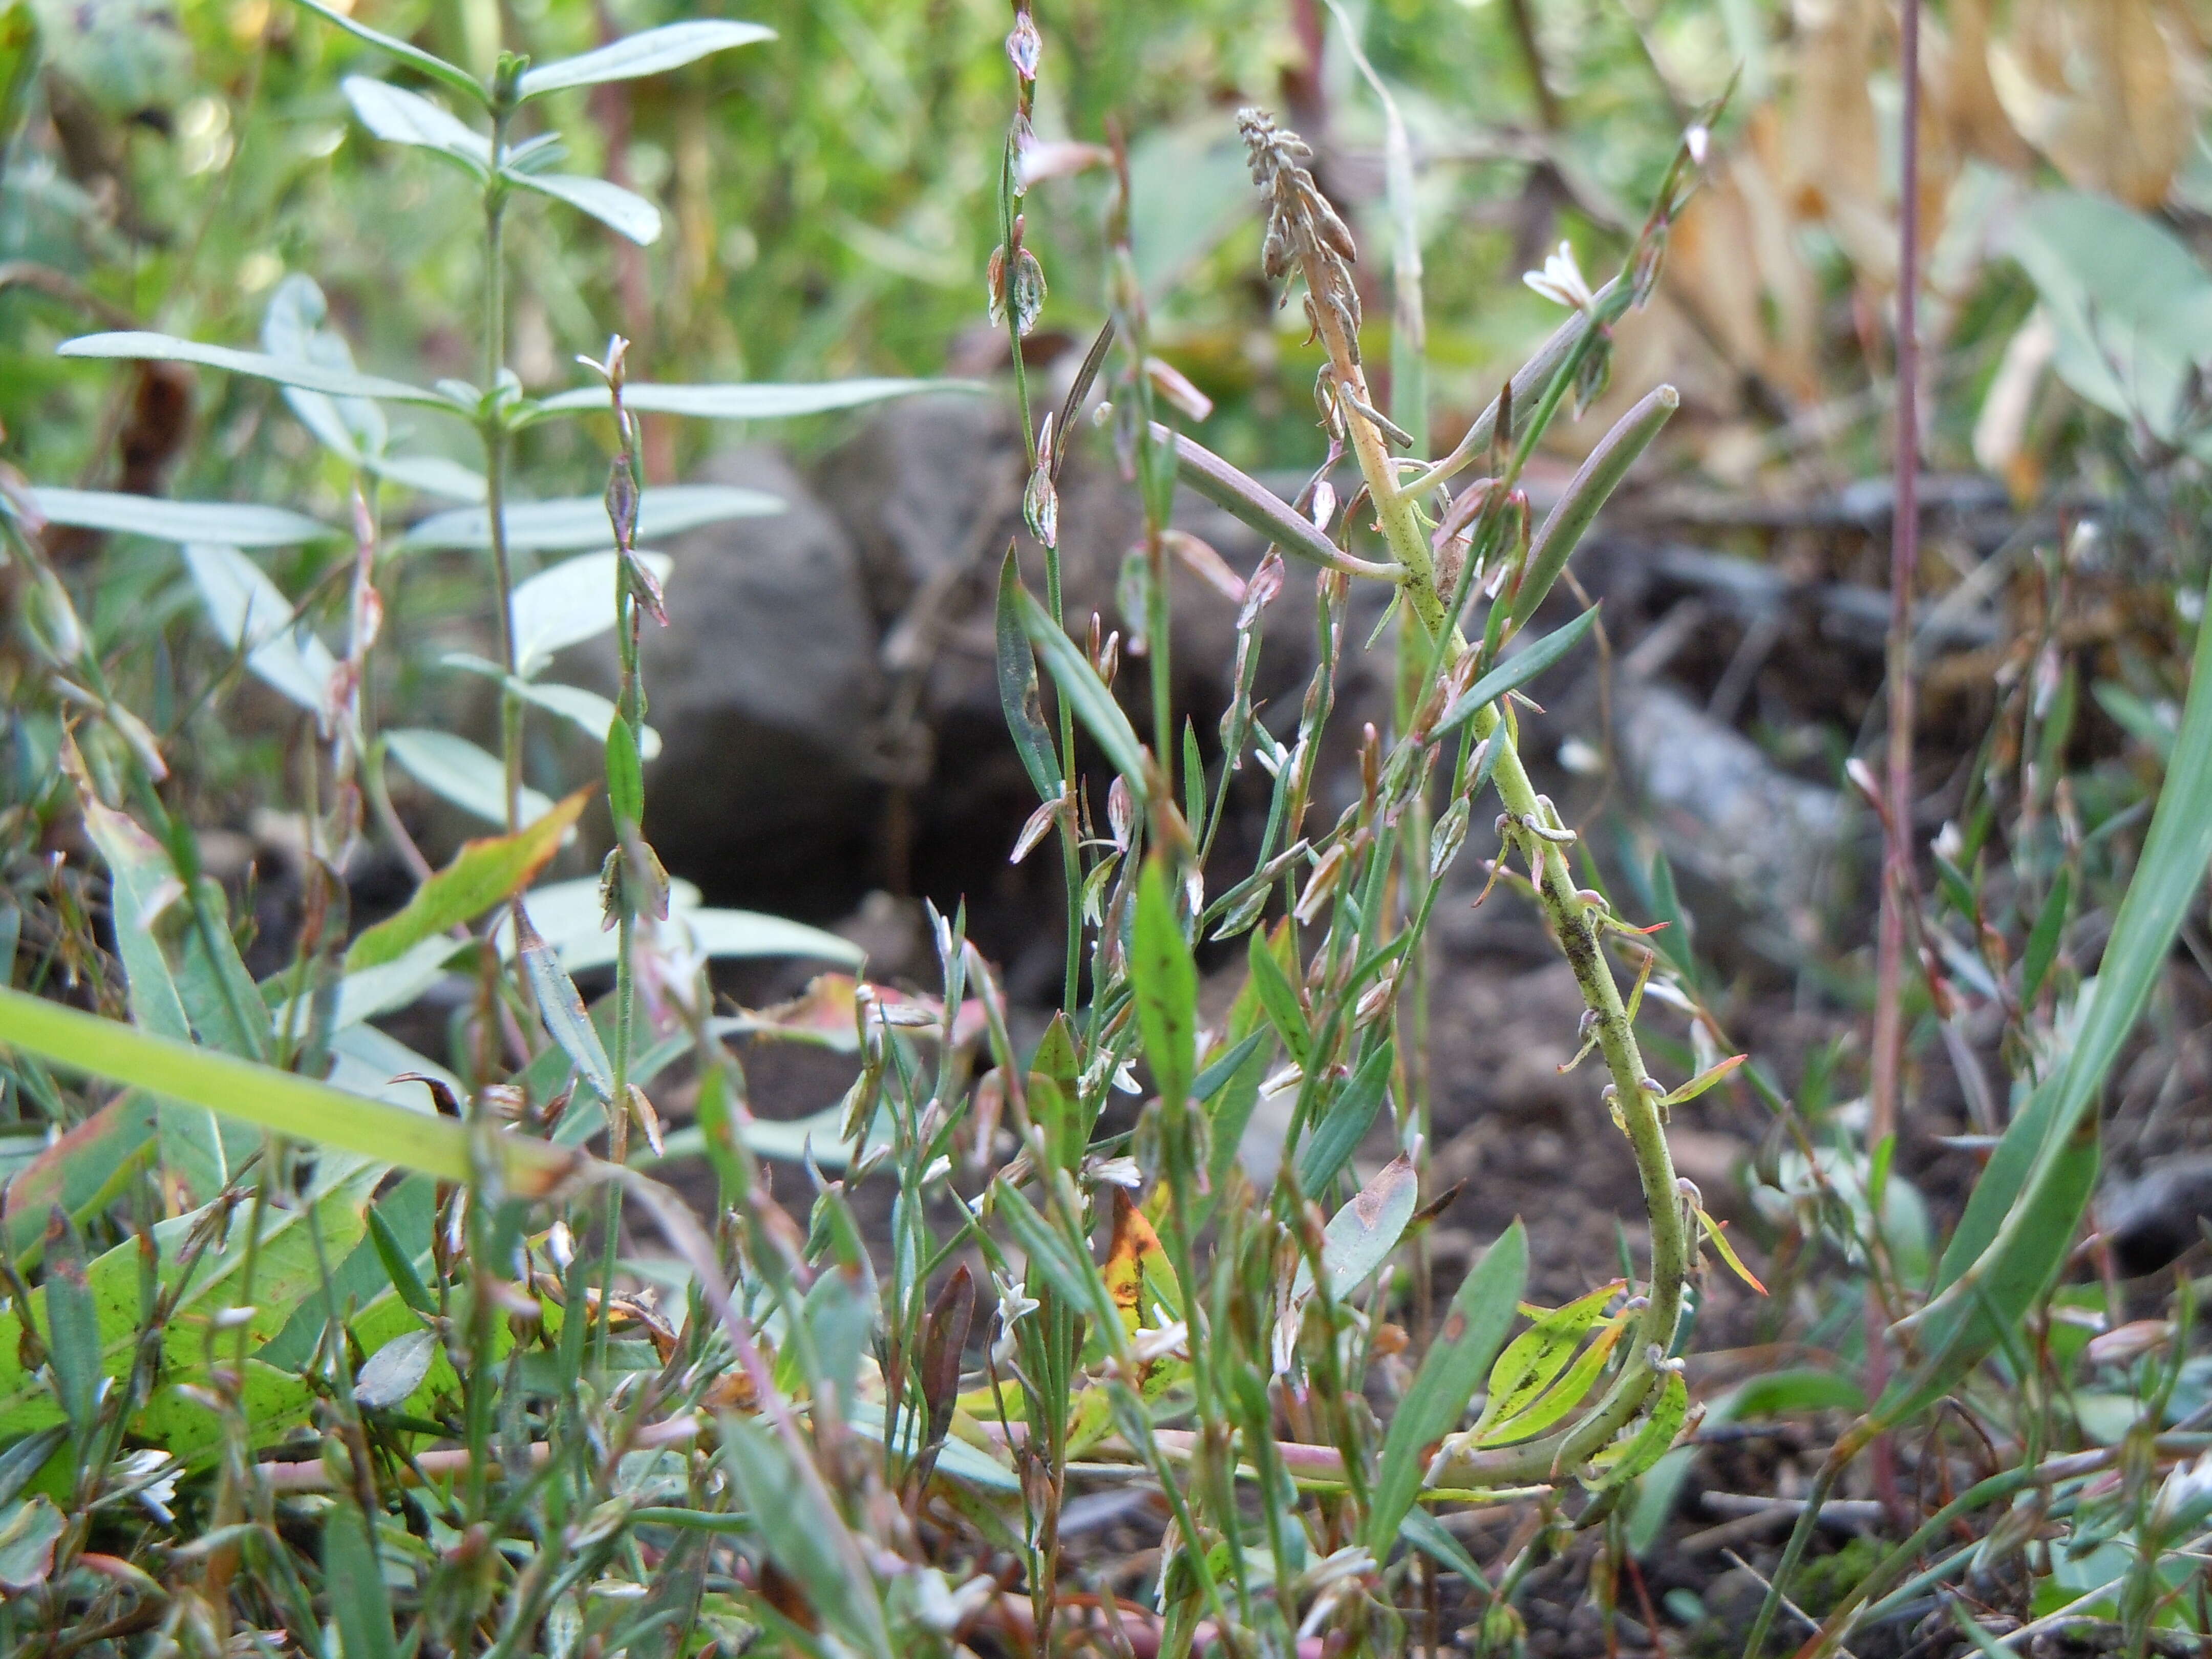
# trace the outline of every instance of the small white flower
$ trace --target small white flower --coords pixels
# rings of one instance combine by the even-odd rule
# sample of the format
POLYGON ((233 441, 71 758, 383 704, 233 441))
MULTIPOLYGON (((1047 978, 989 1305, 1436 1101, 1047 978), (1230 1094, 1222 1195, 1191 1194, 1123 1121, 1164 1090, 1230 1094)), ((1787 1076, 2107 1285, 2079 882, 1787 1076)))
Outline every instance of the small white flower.
POLYGON ((1524 272, 1523 281, 1533 291, 1571 309, 1587 312, 1595 305, 1595 297, 1580 270, 1570 243, 1562 240, 1556 252, 1547 258, 1541 271, 1524 272))
POLYGON ((1140 1094, 1142 1091, 1130 1062, 1124 1060, 1115 1070, 1113 1079, 1113 1086, 1117 1091, 1133 1096, 1140 1094))
POLYGON ((1011 1363, 1015 1346, 1013 1325, 1020 1318, 1039 1308, 1042 1304, 1026 1294, 1024 1280, 1018 1279, 1010 1283, 994 1275, 1000 1297, 999 1319, 1000 1334, 991 1351, 994 1363, 1002 1366, 1011 1363))
POLYGON ((1188 1327, 1186 1322, 1178 1321, 1163 1328, 1141 1330, 1133 1340, 1131 1349, 1133 1358, 1139 1365, 1169 1356, 1187 1357, 1188 1327))
POLYGON ((1705 165, 1710 149, 1711 130, 1701 123, 1692 126, 1686 134, 1686 146, 1692 162, 1700 167, 1705 165))
POLYGON ((117 1461, 114 1466, 114 1480, 119 1492, 133 1496, 159 1522, 173 1525, 173 1506, 182 1468, 167 1452, 149 1449, 132 1451, 117 1461))
POLYGON ((1090 1172, 1092 1181, 1099 1184, 1118 1186, 1134 1192, 1143 1185, 1141 1168, 1134 1158, 1124 1156, 1098 1161, 1090 1172))
POLYGON ((921 1179, 921 1185, 925 1188, 931 1187, 948 1177, 951 1170, 951 1162, 949 1157, 939 1156, 924 1171, 921 1179))

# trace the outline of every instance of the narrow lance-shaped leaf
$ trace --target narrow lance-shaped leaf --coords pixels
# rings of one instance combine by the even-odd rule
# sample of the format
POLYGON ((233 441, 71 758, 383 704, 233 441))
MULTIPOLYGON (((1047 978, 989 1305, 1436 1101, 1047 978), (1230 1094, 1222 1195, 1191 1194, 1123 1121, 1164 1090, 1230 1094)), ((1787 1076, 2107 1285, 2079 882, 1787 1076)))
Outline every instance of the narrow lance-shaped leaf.
POLYGON ((1510 1416, 1496 1421, 1476 1436, 1481 1445, 1498 1445, 1534 1437, 1570 1413, 1583 1401, 1621 1338, 1630 1330, 1632 1315, 1623 1311, 1600 1327, 1595 1338, 1585 1346, 1571 1364, 1537 1397, 1510 1416))
POLYGON ((1325 568, 1364 570, 1370 568, 1342 553, 1313 521, 1263 485, 1186 435, 1156 422, 1152 428, 1153 441, 1163 446, 1172 443, 1178 479, 1184 485, 1231 514, 1293 556, 1325 568))
POLYGON ((1063 793, 1064 785, 1053 739, 1044 722, 1035 655, 1023 628, 1018 596, 1021 584, 1012 542, 1001 568, 995 616, 995 651, 997 679, 1002 708, 1024 769, 1042 800, 1055 800, 1063 793))
MULTIPOLYGON (((1419 1178, 1410 1161, 1402 1153, 1383 1167, 1326 1225, 1322 1257, 1332 1299, 1340 1300, 1382 1265, 1412 1219, 1418 1197, 1419 1178)), ((1310 1265, 1302 1263, 1294 1282, 1292 1301, 1302 1304, 1314 1285, 1310 1265)))
MULTIPOLYGON (((781 514, 786 505, 776 496, 756 490, 719 485, 678 485, 653 488, 640 496, 636 536, 646 542, 726 520, 781 514)), ((503 524, 509 549, 540 551, 575 551, 606 548, 612 539, 604 496, 580 496, 533 501, 507 501, 504 506, 503 524)), ((488 510, 479 507, 444 511, 422 519, 410 528, 401 543, 408 550, 484 550, 491 545, 488 510)))
POLYGON ((720 20, 696 20, 642 31, 595 50, 526 70, 517 83, 518 98, 526 101, 556 90, 639 78, 665 73, 714 53, 775 38, 773 29, 750 22, 720 20))
POLYGON ((653 204, 633 191, 606 180, 580 175, 510 171, 505 175, 513 185, 559 200, 593 217, 639 246, 650 246, 658 240, 663 230, 662 215, 653 204))
POLYGON ((1126 1333, 1133 1337, 1140 1328, 1145 1310, 1142 1295, 1147 1279, 1164 1291, 1173 1283, 1165 1250, 1150 1222, 1121 1187, 1112 1188, 1112 1226, 1108 1256, 1101 1272, 1126 1333))
POLYGON ((2061 866, 2038 915, 2022 956, 2021 996, 2023 1005, 2033 1005, 2056 955, 2070 902, 2073 872, 2069 866, 2061 866))
MULTIPOLYGON (((860 378, 814 384, 731 383, 685 385, 635 382, 625 386, 623 403, 629 410, 725 420, 785 419, 853 408, 901 398, 936 392, 981 392, 980 382, 961 380, 860 378)), ((611 408, 611 392, 603 384, 553 394, 537 404, 541 416, 607 410, 611 408)))
POLYGON ((1314 1040, 1297 990, 1283 964, 1276 959, 1276 950, 1295 951, 1295 936, 1286 918, 1271 940, 1264 930, 1255 930, 1248 951, 1250 981, 1262 1008, 1281 1037, 1293 1060, 1302 1067, 1306 1064, 1314 1040))
POLYGON ((452 402, 442 394, 380 377, 333 369, 322 365, 275 357, 264 353, 233 349, 148 331, 120 331, 79 337, 57 347, 58 355, 66 357, 190 362, 287 386, 299 386, 338 397, 365 398, 452 408, 452 402))
POLYGON ((155 928, 165 910, 182 899, 182 892, 166 851, 136 821, 101 803, 71 756, 65 754, 64 765, 78 778, 80 810, 86 827, 108 869, 116 952, 122 963, 133 1023, 161 1036, 188 1041, 191 1035, 180 994, 155 928))
POLYGON ((1694 1212, 1705 1235, 1731 1270, 1746 1284, 1761 1296, 1768 1294, 1766 1287, 1744 1264, 1726 1235, 1725 1224, 1717 1221, 1701 1206, 1694 1212))
POLYGON ((177 984, 192 1026, 202 1042, 246 1058, 265 1060, 270 1055, 264 1004, 241 957, 231 930, 228 899, 221 884, 203 873, 179 902, 177 984))
POLYGON ((370 1206, 366 1212, 367 1228, 375 1252, 390 1283, 404 1304, 417 1314, 427 1316, 435 1314, 437 1305, 417 1272, 412 1253, 404 1245, 378 1205, 370 1206))
POLYGON ((576 1067, 579 1075, 605 1102, 614 1103, 615 1087, 611 1062, 574 984, 553 951, 531 923, 526 906, 519 901, 514 911, 522 963, 549 1033, 576 1067))
MULTIPOLYGON (((615 624, 614 590, 620 556, 608 551, 565 560, 521 583, 514 592, 511 611, 518 672, 528 678, 541 672, 560 651, 608 632, 615 624)), ((665 580, 673 567, 666 555, 646 552, 637 556, 657 580, 665 580)))
MULTIPOLYGON (((1530 682, 1565 657, 1593 628, 1600 609, 1595 605, 1569 623, 1507 658, 1449 705, 1433 729, 1438 737, 1457 727, 1489 703, 1530 682)), ((1494 766, 1494 756, 1484 757, 1494 766)))
POLYGON ((368 27, 322 0, 295 0, 297 3, 349 33, 393 56, 401 62, 453 90, 488 106, 489 100, 488 91, 476 78, 459 67, 400 40, 368 27))
POLYGON ((1686 1103, 1706 1092, 1747 1062, 1748 1055, 1741 1054, 1725 1058, 1692 1077, 1690 1080, 1663 1097, 1660 1104, 1668 1107, 1686 1103))
POLYGON ((1600 1491, 1617 1486, 1644 1474, 1657 1463, 1680 1435, 1689 1418, 1690 1404, 1686 1380, 1679 1371, 1669 1371, 1662 1382, 1650 1412, 1634 1437, 1613 1455, 1600 1454, 1601 1466, 1609 1463, 1597 1485, 1600 1491))
POLYGON ((1150 798, 1144 751, 1127 718, 1074 642, 1025 589, 1016 589, 1022 626, 1041 654, 1060 691, 1140 802, 1150 798))
POLYGON ((1300 1160, 1297 1173, 1302 1188, 1310 1193, 1321 1194, 1346 1166, 1375 1121, 1385 1097, 1394 1060, 1394 1043, 1385 1039, 1367 1056, 1322 1114, 1300 1160))
POLYGON ((336 660, 324 642, 296 615, 289 600, 252 559, 233 546, 196 543, 184 548, 185 561, 202 600, 210 629, 226 651, 244 650, 246 667, 254 676, 319 720, 327 714, 336 660))
POLYGON ((873 1659, 892 1659, 891 1638, 874 1578, 860 1562, 859 1547, 842 1517, 825 1503, 818 1484, 804 1480, 791 1462, 791 1452, 760 1419, 726 1415, 722 1421, 721 1455, 744 1508, 756 1516, 781 1517, 782 1523, 763 1528, 763 1542, 770 1558, 850 1647, 873 1659))
MULTIPOLYGON (((505 775, 501 761, 475 744, 448 732, 422 728, 398 728, 382 734, 388 752, 416 781, 455 805, 488 823, 502 825, 507 822, 505 775)), ((550 799, 526 787, 520 792, 521 819, 527 825, 554 810, 550 799)))
POLYGON ((1589 524, 1679 404, 1679 394, 1671 385, 1661 385, 1637 404, 1592 451, 1532 540, 1525 574, 1510 603, 1510 619, 1516 627, 1524 624, 1547 595, 1589 524))
POLYGON ((431 100, 371 77, 346 76, 341 88, 359 119, 374 136, 387 142, 427 149, 454 163, 480 182, 489 178, 492 159, 490 139, 465 125, 431 100))
POLYGON ((644 788, 639 744, 628 723, 618 719, 606 728, 605 770, 611 812, 619 836, 627 836, 641 822, 644 808, 644 788))
POLYGON ((1514 1340, 1501 1355, 1489 1379, 1487 1401, 1473 1435, 1479 1441, 1488 1425, 1510 1419, 1527 1407, 1567 1366, 1588 1331, 1602 1320, 1605 1304, 1625 1288, 1623 1281, 1613 1281, 1559 1309, 1538 1315, 1532 1328, 1514 1340))
POLYGON ((333 1619, 347 1659, 398 1659, 392 1615, 383 1571, 371 1540, 373 1523, 352 1502, 342 1501, 333 1504, 325 1515, 323 1562, 333 1619))
POLYGON ((52 523, 174 543, 215 542, 238 547, 285 547, 324 540, 340 532, 321 521, 286 508, 251 503, 180 501, 125 493, 43 487, 31 492, 32 504, 52 523))
POLYGON ((515 835, 469 841, 446 867, 426 878, 400 912, 357 936, 346 954, 347 970, 356 973, 395 961, 422 940, 443 934, 455 925, 469 922, 526 887, 557 851, 568 829, 574 825, 591 795, 588 788, 574 792, 538 821, 515 835))
POLYGON ((50 1268, 45 1286, 46 1340, 57 1392, 81 1449, 88 1451, 96 1413, 102 1367, 100 1324, 87 1278, 82 1243, 66 1216, 58 1209, 51 1212, 46 1235, 46 1254, 50 1268))
POLYGON ((1417 1496, 1427 1449, 1459 1423, 1513 1321, 1527 1274, 1526 1231, 1517 1218, 1485 1253, 1455 1292, 1451 1309, 1389 1425, 1370 1509, 1368 1543, 1379 1559, 1386 1556, 1417 1496))
MULTIPOLYGON (((473 653, 456 652, 441 656, 439 665, 476 675, 504 687, 525 702, 574 726, 596 743, 605 743, 620 715, 613 702, 600 693, 563 683, 506 675, 498 665, 473 653)), ((641 728, 638 750, 641 759, 648 763, 658 757, 663 745, 659 732, 649 725, 641 728)))

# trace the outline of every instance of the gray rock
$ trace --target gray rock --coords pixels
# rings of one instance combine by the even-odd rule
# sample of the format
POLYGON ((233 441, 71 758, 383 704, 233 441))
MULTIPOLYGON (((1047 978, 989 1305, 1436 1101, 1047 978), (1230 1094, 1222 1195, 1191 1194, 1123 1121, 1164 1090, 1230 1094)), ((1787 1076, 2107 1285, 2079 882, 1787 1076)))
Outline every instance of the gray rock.
MULTIPOLYGON (((647 629, 644 664, 652 720, 667 745, 649 770, 647 833, 672 872, 700 882, 714 899, 821 917, 847 913, 874 886, 970 900, 980 939, 1001 919, 1012 941, 1036 945, 1040 972, 1058 973, 1058 946, 1033 926, 1036 914, 1055 914, 1057 869, 1046 859, 1010 872, 1003 860, 1036 799, 1005 729, 994 663, 994 617, 1000 560, 1018 539, 1024 580, 1042 598, 1042 555, 1023 531, 1024 459, 1015 413, 1002 399, 946 395, 887 404, 804 475, 771 449, 741 449, 710 462, 701 480, 766 490, 787 501, 782 516, 714 524, 662 544, 676 562, 668 583, 669 629, 647 629)), ((1093 611, 1127 636, 1116 591, 1121 568, 1143 529, 1133 487, 1120 478, 1105 441, 1086 426, 1075 434, 1060 485, 1065 610, 1070 632, 1082 639, 1093 611)), ((1176 708, 1194 719, 1208 756, 1231 690, 1237 605, 1177 564, 1170 579, 1176 708)), ((1279 733, 1293 721, 1314 658, 1311 571, 1298 566, 1270 614, 1257 690, 1279 733)), ((1368 662, 1360 648, 1385 597, 1378 587, 1356 603, 1328 763, 1333 776, 1356 744, 1360 719, 1389 717, 1389 642, 1368 662)), ((1249 574, 1264 551, 1254 532, 1194 495, 1176 501, 1176 525, 1210 543, 1237 573, 1249 574)), ((1139 732, 1150 736, 1148 665, 1124 652, 1117 689, 1139 732)), ((613 645, 601 641, 563 675, 612 690, 613 645)), ((1324 787, 1315 816, 1333 817, 1340 802, 1324 787)))
POLYGON ((1645 681, 1624 684, 1616 696, 1616 732, 1622 763, 1661 837, 1670 861, 1726 890, 1752 909, 1785 915, 1803 912, 1814 901, 1820 872, 1844 831, 1846 816, 1838 793, 1782 771, 1752 740, 1708 717, 1693 702, 1662 683, 1645 681))
POLYGON ((2204 1237, 2204 1224, 2212 1219, 2212 1155, 2177 1158, 2160 1164, 2138 1178, 2108 1186, 2098 1202, 2099 1218, 2121 1271, 2130 1277, 2154 1273, 2170 1264, 2204 1237))
MULTIPOLYGON (((765 490, 787 502, 783 514, 708 526, 663 544, 675 563, 665 586, 670 626, 644 629, 642 663, 652 721, 665 746, 648 769, 649 835, 672 869, 709 882, 721 897, 785 902, 848 857, 866 860, 872 801, 879 790, 869 768, 870 735, 882 702, 875 635, 859 556, 850 538, 781 455, 762 447, 720 455, 702 471, 702 481, 765 490)), ((612 641, 592 645, 588 678, 611 690, 615 677, 612 641)))

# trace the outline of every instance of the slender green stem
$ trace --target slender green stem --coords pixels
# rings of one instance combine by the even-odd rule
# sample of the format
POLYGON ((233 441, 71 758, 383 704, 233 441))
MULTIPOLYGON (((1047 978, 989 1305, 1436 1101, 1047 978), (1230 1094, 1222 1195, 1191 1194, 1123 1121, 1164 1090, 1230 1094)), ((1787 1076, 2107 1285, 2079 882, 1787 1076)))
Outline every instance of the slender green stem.
MULTIPOLYGON (((1565 854, 1554 843, 1565 830, 1528 778, 1509 728, 1487 708, 1473 722, 1474 735, 1502 745, 1493 779, 1508 817, 1505 853, 1518 841, 1535 863, 1539 899, 1595 1022, 1598 1043, 1611 1074, 1618 1117, 1633 1147, 1646 1203, 1651 1237, 1650 1281, 1639 1331, 1641 1341, 1596 1407, 1563 1434, 1516 1451, 1506 1462, 1521 1472, 1498 1479, 1542 1478, 1585 1460, 1633 1419, 1659 1376, 1654 1361, 1670 1349, 1691 1261, 1677 1186, 1659 1107, 1617 987, 1599 945, 1601 924, 1578 895, 1565 854)), ((1408 574, 1403 592, 1430 640, 1448 626, 1447 602, 1437 588, 1433 559, 1409 492, 1401 489, 1381 432, 1358 410, 1345 406, 1343 418, 1391 553, 1408 574)), ((1313 314, 1340 386, 1362 404, 1370 401, 1352 343, 1328 305, 1316 304, 1313 314)), ((1595 329, 1577 339, 1547 393, 1546 407, 1553 408, 1595 329)), ((1308 279, 1321 293, 1326 275, 1310 268, 1308 279)), ((1533 421, 1522 437, 1530 446, 1542 427, 1533 421)))
POLYGON ((484 191, 483 350, 483 392, 487 400, 481 426, 486 460, 488 537, 493 564, 496 599, 498 657, 506 680, 501 695, 501 744, 507 830, 512 833, 521 828, 521 702, 512 685, 518 668, 513 611, 514 577, 504 519, 506 471, 512 441, 496 392, 504 367, 505 316, 503 228, 507 188, 495 171, 503 157, 511 109, 503 104, 493 112, 491 140, 494 174, 484 191))

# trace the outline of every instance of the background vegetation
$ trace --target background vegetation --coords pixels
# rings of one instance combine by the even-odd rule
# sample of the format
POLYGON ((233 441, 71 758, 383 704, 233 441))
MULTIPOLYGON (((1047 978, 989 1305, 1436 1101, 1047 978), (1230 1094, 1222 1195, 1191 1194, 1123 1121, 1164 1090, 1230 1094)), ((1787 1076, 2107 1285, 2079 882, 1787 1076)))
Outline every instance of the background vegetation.
MULTIPOLYGON (((599 3, 0 0, 0 578, 8 598, 0 1018, 0 1647, 38 1654, 809 1652, 2188 1652, 2211 1637, 2212 1389, 2194 1311, 2205 1250, 2212 716, 2205 630, 2212 21, 2186 0, 1804 0, 767 4, 729 22, 599 3), (686 807, 790 786, 697 762, 690 688, 653 641, 815 521, 878 500, 959 507, 963 551, 921 609, 863 565, 884 635, 852 660, 928 757, 869 763, 884 856, 793 830, 655 839, 686 807), (943 429, 1005 472, 897 468, 902 435, 943 429)), ((847 746, 873 752, 884 710, 855 690, 847 746)))

